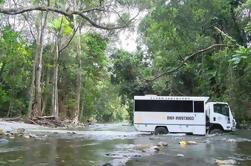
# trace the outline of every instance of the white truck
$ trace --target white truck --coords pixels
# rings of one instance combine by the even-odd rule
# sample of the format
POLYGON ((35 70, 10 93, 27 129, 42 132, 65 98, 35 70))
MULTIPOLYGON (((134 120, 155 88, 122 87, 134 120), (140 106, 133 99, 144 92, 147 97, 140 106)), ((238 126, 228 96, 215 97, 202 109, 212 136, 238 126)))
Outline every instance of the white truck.
POLYGON ((166 96, 147 95, 143 96, 134 96, 134 126, 138 131, 151 132, 155 134, 179 133, 186 133, 200 135, 204 135, 207 133, 221 133, 224 131, 231 131, 235 130, 236 122, 227 103, 223 102, 207 102, 209 97, 178 96, 166 96))

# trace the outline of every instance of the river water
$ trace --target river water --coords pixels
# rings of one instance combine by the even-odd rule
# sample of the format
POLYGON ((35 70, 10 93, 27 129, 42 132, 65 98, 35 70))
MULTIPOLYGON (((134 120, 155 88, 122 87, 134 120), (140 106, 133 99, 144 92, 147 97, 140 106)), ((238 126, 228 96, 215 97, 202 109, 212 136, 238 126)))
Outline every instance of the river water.
POLYGON ((230 161, 230 163, 224 163, 230 165, 251 166, 251 130, 241 130, 219 136, 207 135, 209 136, 195 136, 180 134, 172 134, 156 136, 145 133, 136 132, 133 127, 128 125, 119 123, 120 124, 97 124, 85 129, 73 132, 61 130, 56 130, 52 132, 42 131, 34 131, 34 134, 39 135, 37 139, 32 138, 28 139, 22 138, 8 139, 8 142, 0 142, 0 166, 55 166, 88 166, 103 165, 109 163, 112 165, 145 166, 164 166, 168 165, 175 166, 182 166, 186 165, 197 166, 216 165, 215 160, 225 160, 230 161), (169 146, 161 147, 158 152, 154 151, 153 147, 160 142, 166 142, 169 146), (185 140, 197 142, 193 145, 182 145, 178 143, 185 140))

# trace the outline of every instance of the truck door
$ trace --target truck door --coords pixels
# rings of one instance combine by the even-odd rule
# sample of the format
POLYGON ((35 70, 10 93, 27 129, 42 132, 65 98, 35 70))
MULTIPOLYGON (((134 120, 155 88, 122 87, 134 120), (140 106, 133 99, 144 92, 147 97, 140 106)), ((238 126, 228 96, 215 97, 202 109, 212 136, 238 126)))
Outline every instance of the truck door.
POLYGON ((231 130, 231 123, 230 119, 229 106, 227 104, 223 104, 217 103, 213 105, 214 108, 213 123, 217 123, 221 125, 222 126, 224 130, 231 130))

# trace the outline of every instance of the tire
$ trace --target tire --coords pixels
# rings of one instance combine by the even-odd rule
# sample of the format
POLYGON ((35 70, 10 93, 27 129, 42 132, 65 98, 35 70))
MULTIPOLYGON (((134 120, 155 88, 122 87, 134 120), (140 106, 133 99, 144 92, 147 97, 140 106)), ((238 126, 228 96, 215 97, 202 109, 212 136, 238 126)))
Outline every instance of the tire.
POLYGON ((166 127, 156 127, 154 133, 156 135, 168 134, 168 131, 166 127))
POLYGON ((211 134, 214 134, 219 135, 223 134, 223 130, 221 129, 215 128, 217 129, 212 129, 208 132, 211 134))

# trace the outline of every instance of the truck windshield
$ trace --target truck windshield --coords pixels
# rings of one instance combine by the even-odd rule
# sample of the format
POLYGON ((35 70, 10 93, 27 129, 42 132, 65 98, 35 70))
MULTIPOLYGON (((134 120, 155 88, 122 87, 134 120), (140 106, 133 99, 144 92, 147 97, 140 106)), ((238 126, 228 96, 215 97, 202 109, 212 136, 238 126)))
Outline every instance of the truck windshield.
POLYGON ((229 116, 229 108, 227 104, 214 104, 214 112, 217 113, 227 116, 229 116))

